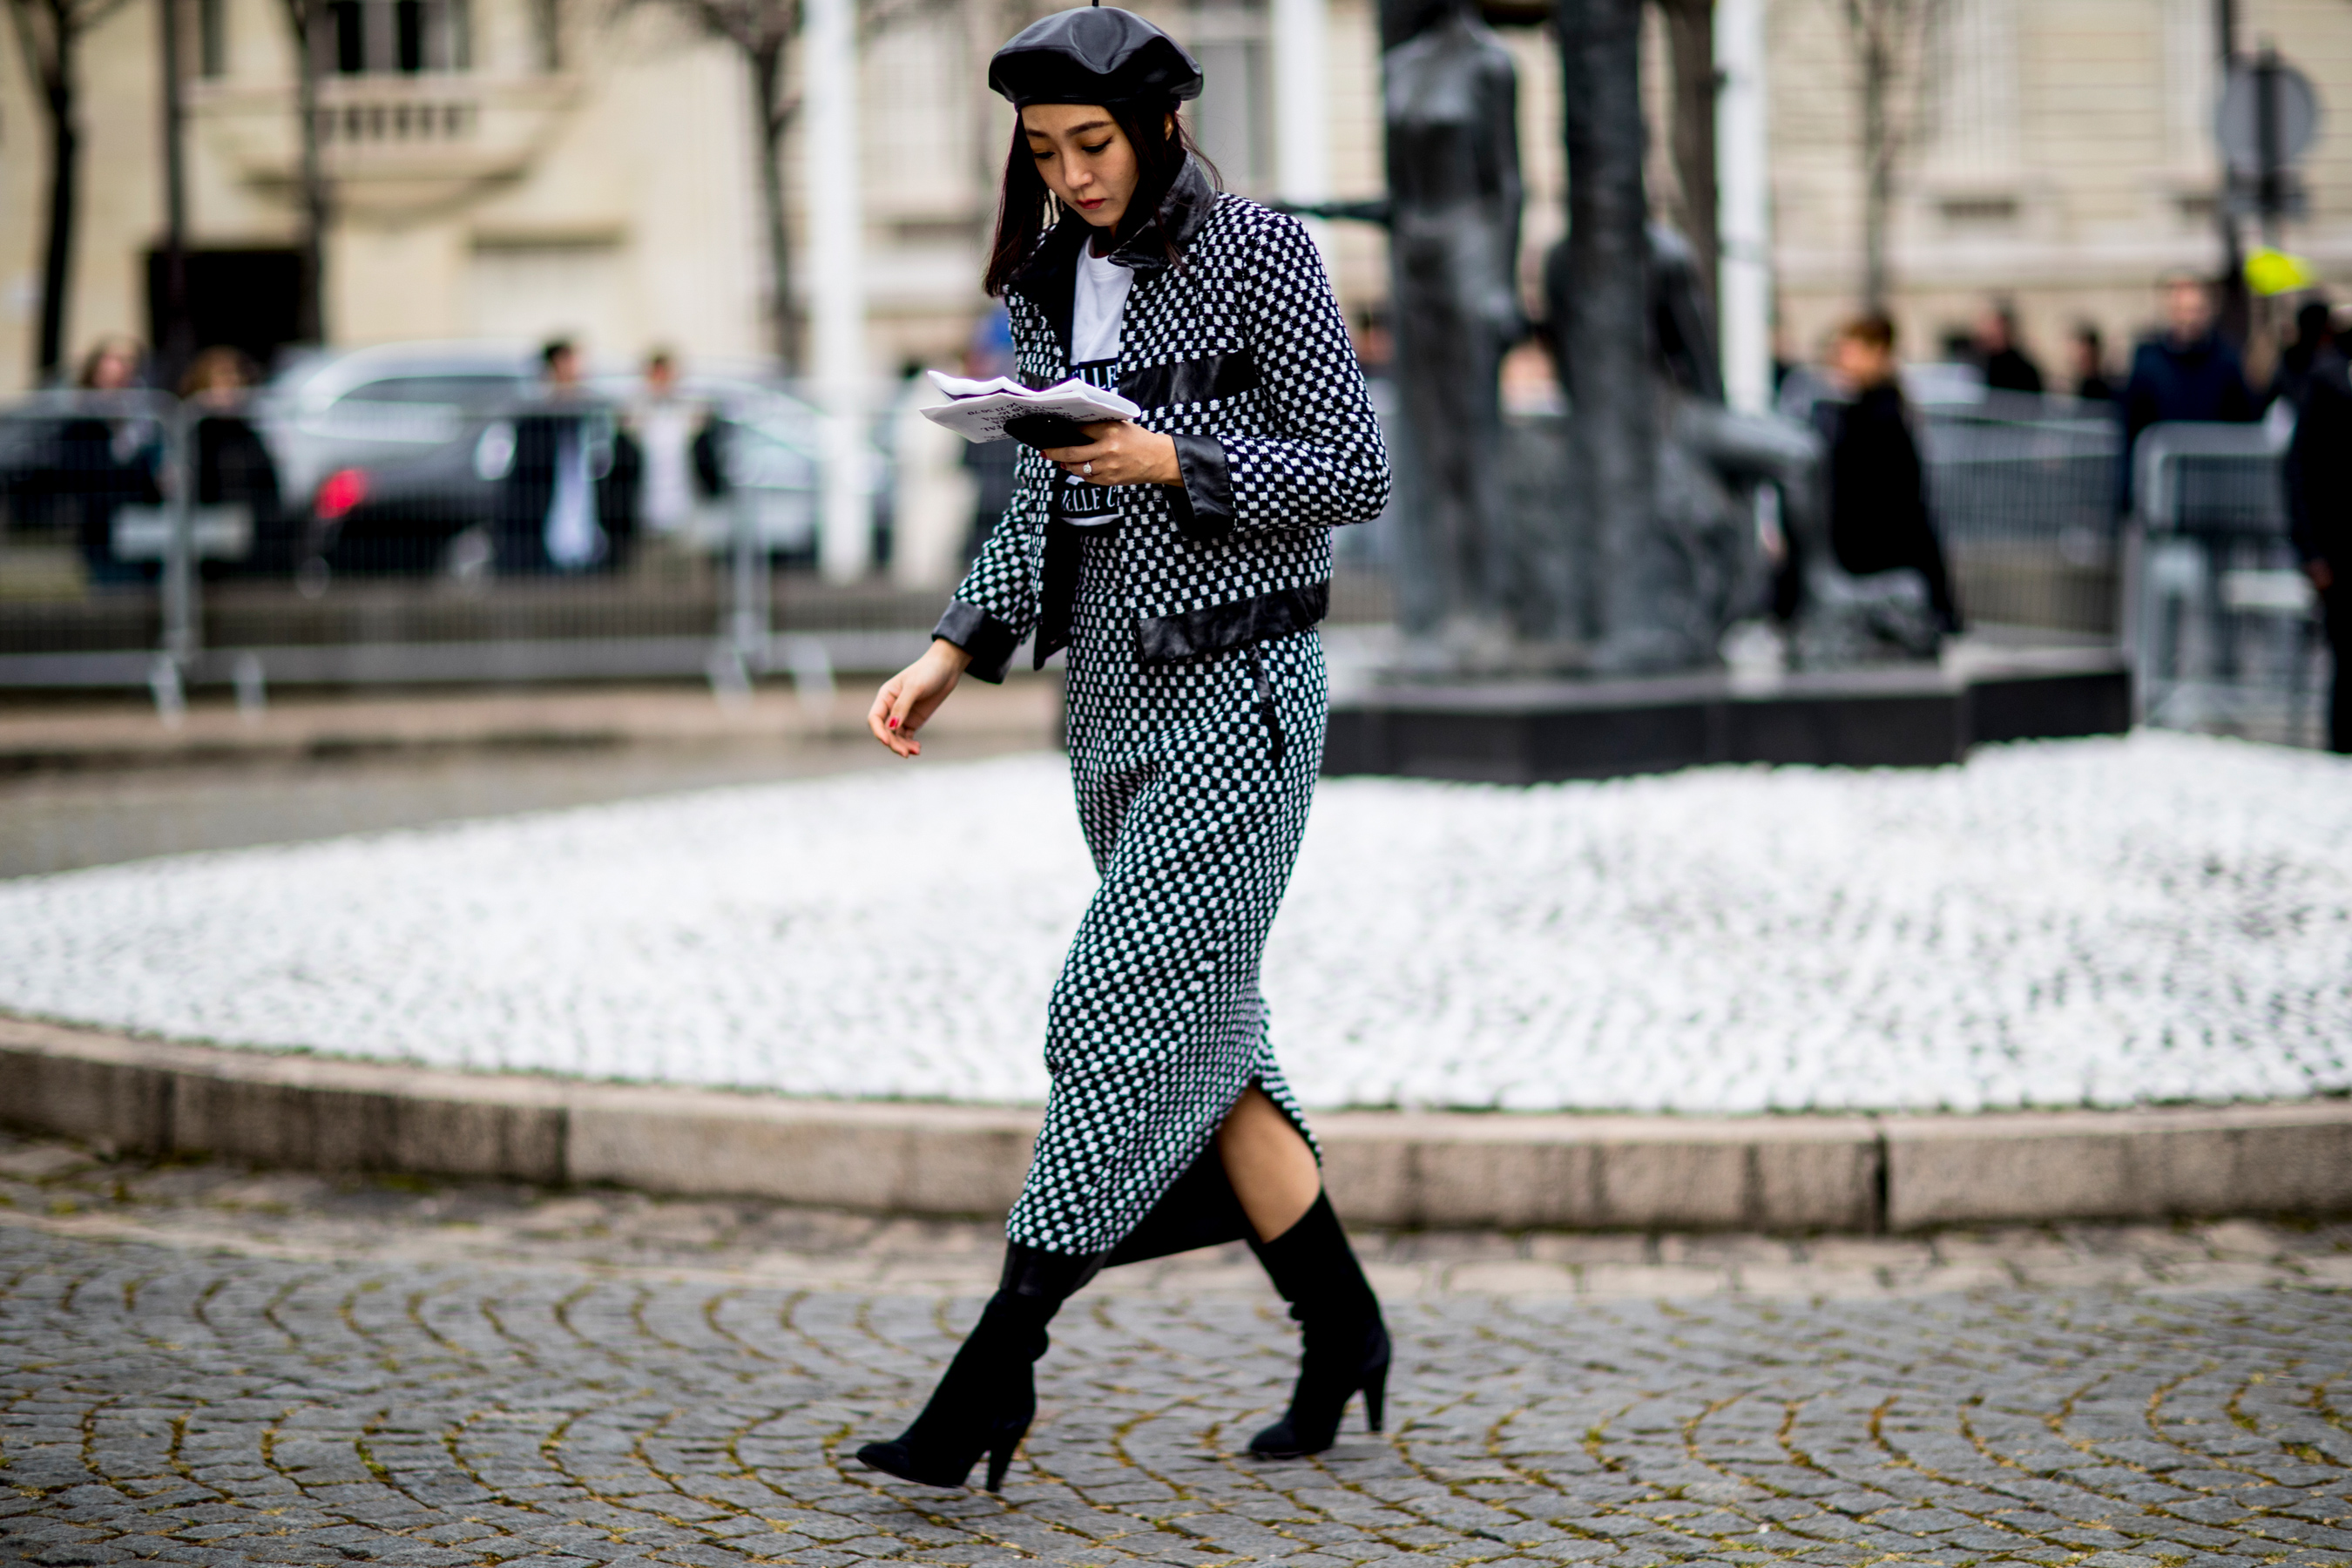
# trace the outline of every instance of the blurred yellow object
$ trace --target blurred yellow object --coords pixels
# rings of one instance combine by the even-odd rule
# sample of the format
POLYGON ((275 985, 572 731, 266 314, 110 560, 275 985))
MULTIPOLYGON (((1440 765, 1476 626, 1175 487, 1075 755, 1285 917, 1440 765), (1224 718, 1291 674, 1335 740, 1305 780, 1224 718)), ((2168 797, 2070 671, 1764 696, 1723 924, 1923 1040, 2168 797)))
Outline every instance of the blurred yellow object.
POLYGON ((2311 288, 2318 282, 2317 274, 2306 260, 2264 246, 2252 250, 2244 262, 2244 273, 2251 289, 2261 296, 2273 296, 2311 288))

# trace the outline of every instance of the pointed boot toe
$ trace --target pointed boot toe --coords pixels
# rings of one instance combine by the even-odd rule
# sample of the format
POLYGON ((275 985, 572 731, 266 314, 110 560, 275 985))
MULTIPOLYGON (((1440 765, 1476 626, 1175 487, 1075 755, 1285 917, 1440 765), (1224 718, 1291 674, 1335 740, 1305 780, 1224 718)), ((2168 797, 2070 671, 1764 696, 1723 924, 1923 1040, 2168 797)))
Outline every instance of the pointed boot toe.
POLYGON ((1287 1459, 1307 1457, 1329 1447, 1337 1436, 1318 1446, 1308 1446, 1296 1430, 1290 1418, 1286 1416, 1260 1430, 1251 1440, 1248 1450, 1255 1457, 1270 1459, 1287 1459))
POLYGON ((960 1487, 963 1484, 961 1477, 950 1480, 939 1480, 919 1471, 907 1443, 895 1441, 868 1443, 858 1450, 856 1458, 870 1468, 901 1479, 930 1485, 960 1487))

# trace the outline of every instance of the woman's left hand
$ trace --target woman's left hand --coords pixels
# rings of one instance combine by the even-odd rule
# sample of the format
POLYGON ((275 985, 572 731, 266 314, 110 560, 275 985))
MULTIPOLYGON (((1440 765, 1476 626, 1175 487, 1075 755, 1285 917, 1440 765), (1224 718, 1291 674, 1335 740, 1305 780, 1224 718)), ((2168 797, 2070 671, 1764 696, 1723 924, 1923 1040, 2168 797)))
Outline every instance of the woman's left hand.
POLYGON ((1092 423, 1082 427, 1090 438, 1088 445, 1045 449, 1045 456, 1083 481, 1102 485, 1181 485, 1182 479, 1172 437, 1125 421, 1092 423))

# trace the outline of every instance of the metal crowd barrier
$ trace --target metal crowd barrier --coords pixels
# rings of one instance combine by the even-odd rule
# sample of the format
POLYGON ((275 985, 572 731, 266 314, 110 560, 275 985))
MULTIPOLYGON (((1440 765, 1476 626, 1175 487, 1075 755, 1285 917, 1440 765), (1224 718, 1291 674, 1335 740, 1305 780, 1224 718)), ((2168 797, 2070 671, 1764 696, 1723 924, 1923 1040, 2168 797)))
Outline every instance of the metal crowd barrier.
POLYGON ((2057 400, 2008 399, 1982 409, 1931 405, 1921 417, 1922 449, 1932 505, 1965 615, 1971 620, 2107 637, 2117 634, 2119 427, 2111 412, 2057 400))
POLYGON ((2211 730, 2298 744, 2318 744, 2324 721, 2326 651, 2319 608, 2289 539, 2282 468, 2288 431, 2273 425, 2167 424, 2144 431, 2134 454, 2135 522, 2126 604, 2137 700, 2144 721, 2168 727, 2211 730))
POLYGON ((813 559, 816 466, 773 421, 721 409, 718 488, 673 527, 657 531, 631 510, 641 474, 623 471, 620 412, 609 404, 379 405, 299 414, 263 399, 181 401, 155 392, 44 394, 0 406, 0 688, 148 687, 167 719, 181 711, 192 683, 234 684, 242 701, 260 703, 268 686, 705 677, 724 695, 767 673, 789 674, 806 691, 828 691, 834 668, 894 668, 919 651, 941 595, 875 584, 823 588, 792 568, 813 559))

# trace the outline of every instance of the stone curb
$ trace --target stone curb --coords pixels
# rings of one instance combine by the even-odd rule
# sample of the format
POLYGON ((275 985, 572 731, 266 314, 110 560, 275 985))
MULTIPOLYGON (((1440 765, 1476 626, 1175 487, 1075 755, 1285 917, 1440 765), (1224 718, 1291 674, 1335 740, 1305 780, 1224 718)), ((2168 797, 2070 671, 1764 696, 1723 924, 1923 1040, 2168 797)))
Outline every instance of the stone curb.
MULTIPOLYGON (((1951 1225, 2352 1210, 2352 1100, 2228 1107, 1937 1117, 1804 1115, 1729 1118, 1349 1112, 1316 1118, 1335 1198, 1348 1220, 1378 1226, 1869 1232, 1951 1225)), ((0 1121, 124 1151, 215 1154, 316 1171, 396 1171, 558 1184, 605 1182, 668 1194, 755 1195, 812 1205, 937 1215, 1003 1214, 1017 1193, 1039 1121, 1030 1109, 829 1101, 434 1069, 163 1042, 0 1016, 0 1121)))

